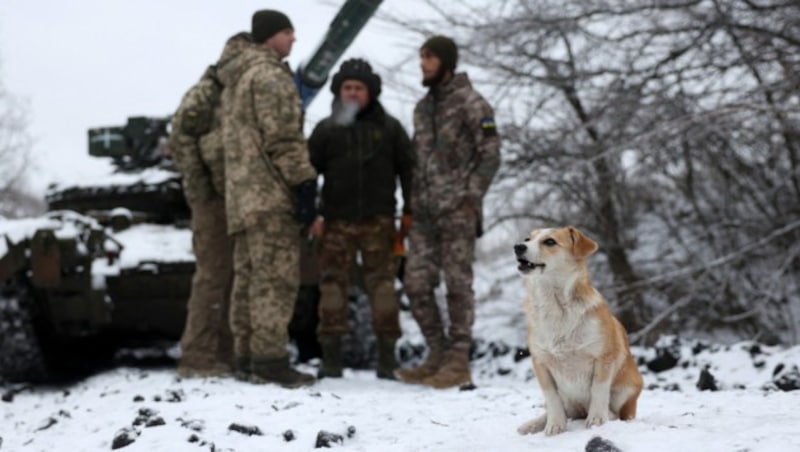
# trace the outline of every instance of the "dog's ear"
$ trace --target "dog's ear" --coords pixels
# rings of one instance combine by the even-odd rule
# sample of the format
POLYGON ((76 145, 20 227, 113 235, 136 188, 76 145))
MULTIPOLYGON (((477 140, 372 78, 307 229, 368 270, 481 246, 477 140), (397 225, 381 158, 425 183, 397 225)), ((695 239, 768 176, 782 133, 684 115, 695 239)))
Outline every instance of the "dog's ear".
POLYGON ((594 253, 598 248, 598 244, 593 240, 584 235, 580 230, 572 226, 567 226, 573 245, 573 253, 577 260, 583 259, 594 253))

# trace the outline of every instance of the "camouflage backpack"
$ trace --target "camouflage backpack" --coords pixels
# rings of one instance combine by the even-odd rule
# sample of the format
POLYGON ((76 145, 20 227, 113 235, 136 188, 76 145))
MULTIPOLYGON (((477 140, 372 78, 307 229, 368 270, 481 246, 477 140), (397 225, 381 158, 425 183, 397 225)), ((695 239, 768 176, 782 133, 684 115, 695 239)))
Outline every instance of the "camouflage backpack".
POLYGON ((178 111, 178 125, 180 133, 193 137, 198 138, 208 133, 211 129, 214 122, 214 111, 219 104, 223 87, 216 77, 216 66, 210 66, 204 74, 199 83, 187 95, 178 111))

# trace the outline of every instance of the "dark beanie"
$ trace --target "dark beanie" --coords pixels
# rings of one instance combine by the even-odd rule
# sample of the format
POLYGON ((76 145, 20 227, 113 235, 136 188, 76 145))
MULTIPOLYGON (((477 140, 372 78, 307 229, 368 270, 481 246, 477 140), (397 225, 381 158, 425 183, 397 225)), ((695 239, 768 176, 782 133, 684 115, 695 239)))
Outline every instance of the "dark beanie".
POLYGON ((259 43, 263 42, 277 33, 287 28, 293 28, 292 23, 286 15, 277 10, 257 10, 252 17, 252 25, 251 30, 254 42, 259 43))
POLYGON ((453 71, 456 67, 458 56, 458 50, 454 41, 450 38, 445 36, 438 35, 432 37, 425 41, 421 47, 421 49, 426 49, 437 56, 441 61, 443 69, 453 71))
POLYGON ((370 93, 371 99, 377 99, 381 92, 381 77, 373 72, 371 66, 367 61, 358 58, 354 58, 344 61, 341 65, 339 71, 333 76, 330 88, 335 97, 339 97, 342 84, 345 80, 352 79, 358 80, 364 83, 367 87, 370 93))

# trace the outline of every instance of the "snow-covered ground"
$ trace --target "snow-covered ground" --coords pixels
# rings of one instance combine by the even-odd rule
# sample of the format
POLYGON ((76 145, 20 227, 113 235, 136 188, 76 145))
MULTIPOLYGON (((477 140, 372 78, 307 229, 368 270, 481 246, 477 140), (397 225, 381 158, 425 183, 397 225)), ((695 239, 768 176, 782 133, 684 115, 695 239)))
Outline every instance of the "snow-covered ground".
MULTIPOLYGON (((271 385, 254 385, 226 378, 180 380, 172 368, 120 367, 67 386, 41 387, 7 386, 0 408, 0 451, 96 451, 112 449, 115 438, 131 438, 125 451, 310 451, 326 438, 334 448, 357 451, 615 451, 692 451, 711 452, 800 451, 800 390, 782 391, 776 385, 800 386, 800 347, 780 348, 745 342, 724 346, 665 337, 656 348, 633 348, 646 382, 635 421, 614 421, 588 430, 581 421, 570 421, 567 432, 550 438, 542 434, 520 436, 515 427, 542 412, 543 400, 524 350, 524 325, 521 309, 512 297, 517 280, 506 284, 508 294, 478 278, 476 283, 481 301, 475 325, 476 348, 471 366, 476 387, 471 390, 440 390, 377 379, 371 370, 346 370, 344 378, 320 380, 312 387, 290 390, 271 385), (704 381, 706 386, 716 385, 717 391, 697 389, 701 370, 707 369, 713 379, 704 381), (599 437, 618 448, 585 448, 593 437, 599 437), (660 366, 670 368, 657 373, 649 369, 660 366)), ((419 342, 419 331, 407 311, 402 313, 403 345, 419 342)), ((299 367, 313 373, 317 361, 299 367)))
MULTIPOLYGON (((507 263, 501 248, 496 259, 479 256, 475 284, 477 304, 472 372, 476 388, 439 390, 377 379, 371 370, 347 370, 343 379, 325 379, 308 388, 290 390, 271 385, 258 386, 226 378, 180 380, 171 367, 120 367, 69 385, 54 387, 4 386, 0 412, 0 451, 96 451, 113 449, 115 441, 134 440, 123 447, 127 451, 309 451, 327 439, 333 447, 356 451, 509 451, 536 450, 559 451, 694 451, 711 452, 800 451, 800 390, 780 390, 800 387, 800 346, 789 348, 771 347, 749 342, 720 345, 673 337, 664 338, 655 348, 633 348, 646 382, 635 421, 614 421, 588 430, 581 421, 570 421, 567 432, 550 438, 542 434, 520 436, 515 428, 543 411, 543 399, 532 372, 525 346, 526 326, 520 302, 521 285, 509 246, 507 263), (610 442, 613 446, 585 447, 594 436, 610 442), (698 384, 705 369, 702 387, 717 390, 700 390, 698 384)), ((190 253, 188 238, 152 230, 143 235, 134 230, 116 236, 127 248, 170 261, 190 253), (149 248, 141 244, 155 239, 157 243, 149 248)), ((419 330, 408 312, 401 312, 403 335, 398 348, 421 344, 419 330)), ((300 365, 301 369, 314 373, 317 362, 300 365)))

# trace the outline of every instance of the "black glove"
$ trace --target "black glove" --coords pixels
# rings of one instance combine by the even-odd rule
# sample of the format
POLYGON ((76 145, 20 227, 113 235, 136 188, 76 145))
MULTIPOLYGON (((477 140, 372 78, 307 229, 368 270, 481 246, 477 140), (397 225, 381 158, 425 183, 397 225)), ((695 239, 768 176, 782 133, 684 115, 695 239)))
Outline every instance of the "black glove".
POLYGON ((306 227, 310 226, 313 222, 317 214, 316 209, 316 197, 317 191, 316 180, 309 179, 293 187, 295 198, 295 219, 300 222, 306 227))

